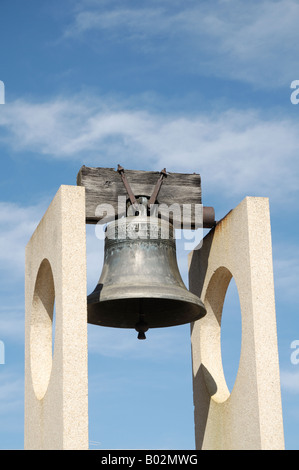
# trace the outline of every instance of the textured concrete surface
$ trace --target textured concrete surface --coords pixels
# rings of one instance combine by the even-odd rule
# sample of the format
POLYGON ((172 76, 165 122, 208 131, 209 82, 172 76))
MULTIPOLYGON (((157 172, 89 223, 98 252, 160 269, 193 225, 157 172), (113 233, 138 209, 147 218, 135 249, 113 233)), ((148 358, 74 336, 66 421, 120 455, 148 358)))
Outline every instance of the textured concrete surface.
POLYGON ((24 449, 88 449, 88 388, 87 365, 87 318, 86 263, 85 200, 85 188, 72 186, 61 186, 26 247, 25 276, 25 416, 24 449), (55 302, 55 332, 53 322, 54 300, 55 302))
POLYGON ((247 197, 218 224, 204 239, 203 247, 190 253, 189 261, 189 276, 190 290, 203 300, 207 309, 207 315, 191 325, 196 449, 284 449, 284 442, 278 356, 272 257, 271 231, 268 199, 247 197), (220 335, 221 337, 221 318, 226 292, 233 275, 239 292, 242 322, 241 352, 238 372, 232 392, 228 391, 222 365, 220 335))

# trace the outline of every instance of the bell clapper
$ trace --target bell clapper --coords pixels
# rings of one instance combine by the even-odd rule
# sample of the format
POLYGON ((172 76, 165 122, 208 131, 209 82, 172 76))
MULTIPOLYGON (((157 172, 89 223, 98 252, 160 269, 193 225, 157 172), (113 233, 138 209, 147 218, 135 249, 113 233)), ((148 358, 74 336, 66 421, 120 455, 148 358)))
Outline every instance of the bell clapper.
POLYGON ((138 334, 137 338, 141 340, 147 339, 146 338, 145 332, 148 330, 148 324, 145 322, 143 313, 140 313, 139 316, 139 321, 136 323, 135 328, 138 333, 138 334))

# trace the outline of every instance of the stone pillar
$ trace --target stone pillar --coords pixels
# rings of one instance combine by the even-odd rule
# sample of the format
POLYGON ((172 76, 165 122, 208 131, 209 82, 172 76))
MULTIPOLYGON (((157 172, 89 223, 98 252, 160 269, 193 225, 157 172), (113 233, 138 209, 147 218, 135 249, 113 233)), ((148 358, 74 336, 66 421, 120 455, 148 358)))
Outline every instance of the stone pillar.
POLYGON ((189 254, 189 274, 190 290, 200 296, 207 309, 207 315, 191 325, 191 332, 196 448, 213 450, 246 449, 284 449, 284 441, 279 370, 274 292, 270 220, 268 199, 247 197, 211 230, 204 239, 202 247, 189 254), (232 392, 228 391, 222 366, 220 336, 222 310, 227 289, 233 276, 238 289, 242 320, 242 333, 240 361, 236 379, 232 392))
POLYGON ((86 241, 85 218, 85 191, 84 187, 68 186, 61 186, 33 235, 26 248, 25 275, 25 414, 24 445, 25 449, 88 449, 88 388, 87 365, 87 304, 86 281, 86 241))

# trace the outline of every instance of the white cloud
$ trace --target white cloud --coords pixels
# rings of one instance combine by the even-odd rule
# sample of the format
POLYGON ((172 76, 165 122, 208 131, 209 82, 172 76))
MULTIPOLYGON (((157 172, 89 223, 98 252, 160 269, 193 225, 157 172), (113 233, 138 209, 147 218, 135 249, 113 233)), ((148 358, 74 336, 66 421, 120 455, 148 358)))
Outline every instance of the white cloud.
POLYGON ((88 109, 75 101, 70 102, 63 99, 57 99, 52 101, 41 103, 32 103, 20 100, 11 103, 2 110, 0 117, 0 126, 9 130, 8 135, 3 135, 0 139, 3 143, 8 143, 14 150, 22 150, 27 149, 44 153, 50 153, 53 155, 65 155, 70 141, 73 141, 78 128, 83 125, 83 133, 84 131, 84 122, 88 113, 88 109), (58 147, 63 144, 61 151, 58 147), (59 126, 63 124, 62 128, 59 126))
POLYGON ((161 14, 163 14, 163 10, 159 9, 157 10, 148 8, 140 9, 121 8, 119 9, 114 9, 109 11, 99 12, 92 10, 81 11, 77 13, 74 24, 69 27, 65 32, 65 36, 71 36, 80 34, 93 29, 100 29, 109 30, 124 27, 128 30, 130 30, 132 35, 130 38, 138 36, 142 36, 151 30, 152 26, 155 22, 161 23, 161 14))
POLYGON ((3 110, 0 117, 0 128, 2 128, 1 142, 19 152, 26 150, 57 159, 78 159, 88 165, 105 166, 115 166, 119 163, 141 169, 166 167, 168 171, 197 172, 201 173, 210 193, 216 190, 224 196, 241 195, 269 196, 276 201, 285 202, 297 195, 298 187, 299 165, 297 155, 299 144, 298 126, 294 119, 278 117, 266 118, 259 112, 250 109, 243 111, 233 109, 217 113, 184 115, 164 114, 146 111, 99 97, 78 97, 58 99, 42 103, 33 103, 22 100, 12 103, 3 110))
POLYGON ((135 8, 126 2, 115 2, 94 5, 83 2, 81 9, 77 10, 73 21, 65 32, 65 37, 81 37, 88 32, 98 31, 105 35, 105 41, 127 42, 135 49, 153 53, 156 60, 177 59, 171 63, 189 68, 202 74, 241 80, 266 88, 270 86, 281 86, 296 78, 296 47, 299 37, 297 22, 299 6, 295 0, 268 0, 245 2, 234 0, 215 0, 211 2, 188 1, 179 4, 164 2, 149 1, 144 9, 139 6, 135 8))

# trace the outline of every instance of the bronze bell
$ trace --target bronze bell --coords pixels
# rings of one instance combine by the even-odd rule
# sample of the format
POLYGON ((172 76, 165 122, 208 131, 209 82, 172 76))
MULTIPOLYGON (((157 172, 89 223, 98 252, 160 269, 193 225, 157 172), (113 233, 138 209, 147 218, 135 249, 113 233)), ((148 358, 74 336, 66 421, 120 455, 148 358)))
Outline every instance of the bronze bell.
POLYGON ((206 310, 201 300, 195 295, 189 292, 183 282, 178 268, 176 256, 176 248, 173 225, 166 220, 142 214, 136 215, 129 215, 108 224, 105 235, 105 242, 104 263, 101 275, 95 290, 88 296, 88 322, 97 325, 121 328, 132 328, 138 330, 138 339, 145 339, 145 332, 150 328, 168 327, 192 322, 206 315, 206 310))

